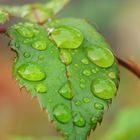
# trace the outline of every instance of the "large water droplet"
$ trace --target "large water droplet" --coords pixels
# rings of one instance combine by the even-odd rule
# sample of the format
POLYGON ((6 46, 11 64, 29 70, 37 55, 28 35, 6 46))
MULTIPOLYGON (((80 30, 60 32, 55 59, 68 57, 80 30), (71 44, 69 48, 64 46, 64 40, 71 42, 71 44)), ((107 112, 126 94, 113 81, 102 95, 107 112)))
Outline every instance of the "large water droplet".
POLYGON ((90 76, 92 74, 91 71, 86 69, 86 70, 83 71, 83 74, 86 76, 90 76))
POLYGON ((41 84, 36 85, 35 87, 35 91, 39 93, 46 93, 47 91, 46 85, 41 83, 41 84))
POLYGON ((97 79, 93 80, 91 87, 91 89, 94 95, 95 95, 100 98, 105 99, 110 99, 114 96, 115 96, 116 91, 117 91, 115 83, 111 80, 107 78, 103 77, 99 77, 101 78, 95 78, 97 79))
POLYGON ((42 71, 40 67, 35 64, 29 62, 29 63, 22 64, 18 69, 18 74, 23 78, 29 81, 40 81, 46 78, 46 74, 42 71))
POLYGON ((103 105, 99 103, 95 103, 94 107, 98 110, 103 110, 104 109, 104 105, 103 105))
POLYGON ((60 54, 60 58, 63 63, 67 65, 68 65, 72 62, 72 58, 71 55, 69 51, 64 49, 61 49, 60 54))
POLYGON ((36 41, 32 43, 32 47, 35 49, 39 50, 40 51, 45 50, 47 47, 46 41, 44 40, 40 41, 36 41))
POLYGON ((83 34, 77 29, 73 27, 67 26, 60 26, 62 27, 58 27, 53 30, 52 35, 52 36, 58 47, 63 48, 67 48, 74 49, 80 47, 80 46, 83 41, 83 34))
POLYGON ((70 87, 71 86, 67 83, 62 87, 61 88, 59 91, 59 92, 64 98, 68 99, 72 99, 74 95, 71 90, 70 87))
POLYGON ((68 123, 70 121, 71 117, 71 113, 69 108, 63 104, 59 104, 61 105, 57 105, 54 109, 53 114, 54 116, 59 122, 64 123, 68 123))
POLYGON ((85 58, 81 60, 82 63, 86 65, 90 63, 89 62, 88 59, 85 58))
POLYGON ((31 29, 28 28, 23 26, 17 26, 16 29, 19 34, 24 37, 28 38, 32 38, 34 35, 34 34, 31 29))
POLYGON ((81 114, 82 113, 76 113, 74 117, 74 121, 73 119, 74 125, 75 125, 79 127, 84 127, 86 123, 86 122, 84 118, 81 114))
POLYGON ((93 46, 93 47, 88 49, 87 51, 87 55, 90 60, 95 64, 101 67, 106 68, 111 66, 114 62, 114 57, 112 53, 109 49, 102 47, 97 46, 93 46))

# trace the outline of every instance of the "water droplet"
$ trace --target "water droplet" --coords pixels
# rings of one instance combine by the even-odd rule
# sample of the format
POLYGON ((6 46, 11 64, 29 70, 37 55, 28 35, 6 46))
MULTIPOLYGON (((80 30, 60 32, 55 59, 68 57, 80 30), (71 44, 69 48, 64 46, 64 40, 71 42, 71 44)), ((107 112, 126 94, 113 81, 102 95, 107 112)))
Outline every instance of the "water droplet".
POLYGON ((91 119, 92 124, 97 124, 98 120, 97 118, 93 116, 91 119))
POLYGON ((71 117, 71 113, 69 108, 63 104, 60 104, 58 105, 54 108, 53 113, 54 116, 59 122, 64 123, 68 123, 70 121, 71 117))
POLYGON ((40 55, 38 57, 39 60, 43 60, 44 58, 44 56, 40 55))
POLYGON ((86 97, 87 98, 83 98, 83 102, 85 103, 89 103, 90 101, 90 99, 86 97))
POLYGON ((29 81, 40 81, 46 78, 46 74, 40 69, 40 67, 35 64, 29 62, 29 63, 22 64, 18 69, 18 74, 23 78, 29 81))
POLYGON ((82 113, 76 113, 74 117, 74 121, 73 119, 74 125, 75 125, 79 127, 84 127, 86 123, 86 122, 84 118, 81 114, 82 113))
POLYGON ((62 27, 58 27, 53 30, 52 34, 51 34, 58 47, 63 48, 65 48, 74 49, 79 47, 83 41, 83 34, 77 29, 73 27, 67 26, 60 26, 62 27))
POLYGON ((96 71, 97 70, 93 69, 91 70, 94 75, 96 72, 96 71))
POLYGON ((24 57, 29 58, 31 56, 30 53, 26 52, 24 53, 24 57))
POLYGON ((32 47, 35 49, 39 50, 40 51, 45 50, 47 47, 46 41, 44 40, 40 41, 36 41, 32 43, 32 47))
POLYGON ((111 79, 115 79, 116 78, 116 74, 114 72, 110 72, 108 75, 111 79))
POLYGON ((100 98, 105 99, 110 99, 114 97, 112 96, 115 96, 116 91, 117 91, 115 83, 111 80, 107 78, 103 77, 99 77, 101 78, 95 78, 97 79, 93 80, 91 87, 91 89, 94 95, 95 95, 100 98))
POLYGON ((78 64, 74 64, 75 67, 78 68, 78 64))
POLYGON ((98 110, 103 110, 104 109, 104 105, 103 105, 99 103, 95 103, 94 107, 98 110))
POLYGON ((80 83, 85 83, 85 80, 84 79, 80 79, 80 83))
POLYGON ((114 62, 114 57, 112 53, 109 49, 102 47, 97 46, 93 46, 93 47, 88 49, 87 51, 87 55, 90 60, 95 64, 101 67, 106 68, 111 66, 114 62))
POLYGON ((74 103, 78 106, 80 106, 82 104, 81 101, 79 101, 79 100, 74 103))
POLYGON ((83 71, 83 74, 86 76, 90 76, 92 74, 91 71, 86 69, 86 70, 83 71))
POLYGON ((47 91, 46 85, 41 83, 42 84, 37 84, 35 87, 35 91, 39 93, 46 93, 47 91))
POLYGON ((26 27, 23 26, 25 25, 21 26, 17 26, 16 29, 19 34, 24 37, 28 38, 32 38, 34 35, 34 34, 31 29, 30 29, 26 27))
POLYGON ((88 59, 85 58, 81 60, 82 63, 86 65, 90 63, 89 62, 88 59))
POLYGON ((74 95, 71 90, 70 87, 71 86, 67 83, 62 87, 61 88, 59 91, 59 92, 64 98, 68 99, 72 99, 74 95))
POLYGON ((68 65, 72 62, 72 58, 71 55, 69 51, 64 49, 61 49, 60 54, 60 58, 63 63, 67 65, 68 65))
POLYGON ((85 84, 82 84, 81 82, 80 87, 81 89, 85 89, 86 88, 85 84))

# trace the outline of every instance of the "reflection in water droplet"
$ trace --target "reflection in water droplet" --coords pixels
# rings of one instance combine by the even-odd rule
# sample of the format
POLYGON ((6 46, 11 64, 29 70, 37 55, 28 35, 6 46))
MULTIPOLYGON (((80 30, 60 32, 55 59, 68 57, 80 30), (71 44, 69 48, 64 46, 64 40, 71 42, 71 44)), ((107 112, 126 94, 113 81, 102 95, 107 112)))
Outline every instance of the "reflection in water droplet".
POLYGON ((103 77, 99 77, 101 78, 95 78, 97 79, 93 80, 91 87, 91 89, 94 95, 95 95, 100 98, 105 99, 110 99, 114 96, 115 96, 116 91, 117 91, 115 83, 111 80, 107 78, 103 77))
POLYGON ((74 95, 71 90, 70 87, 71 86, 67 83, 62 87, 61 88, 59 91, 59 92, 64 98, 68 99, 72 99, 74 95))
POLYGON ((35 49, 39 50, 40 51, 45 50, 47 47, 46 41, 44 40, 40 41, 35 41, 32 43, 32 47, 35 49))
POLYGON ((90 101, 90 99, 88 98, 83 98, 83 102, 85 103, 89 103, 90 101))
POLYGON ((35 64, 31 63, 24 63, 26 64, 22 64, 18 69, 18 74, 23 78, 29 81, 40 81, 46 78, 46 74, 40 69, 40 67, 35 64))
POLYGON ((59 122, 64 123, 68 123, 70 121, 71 117, 71 113, 69 108, 63 104, 60 104, 58 105, 54 108, 53 113, 54 116, 59 122))
POLYGON ((81 101, 79 101, 79 100, 74 103, 78 106, 80 106, 82 104, 81 101))
POLYGON ((81 114, 82 113, 76 113, 74 117, 74 121, 73 119, 74 125, 75 125, 79 127, 84 127, 86 123, 86 122, 84 118, 81 114))
POLYGON ((78 29, 68 26, 60 26, 62 27, 58 27, 54 29, 51 35, 52 35, 52 37, 56 43, 58 47, 62 48, 66 48, 73 49, 80 47, 80 46, 83 41, 83 35, 78 29))
POLYGON ((83 71, 83 74, 86 76, 90 76, 92 74, 91 71, 86 69, 86 70, 83 71))
POLYGON ((85 84, 82 84, 81 82, 80 87, 81 89, 85 89, 86 88, 85 84))
POLYGON ((24 53, 24 57, 29 58, 31 56, 30 53, 26 52, 24 53))
POLYGON ((111 79, 115 79, 116 78, 116 74, 114 72, 110 72, 108 75, 111 79))
POLYGON ((38 83, 35 87, 35 91, 39 93, 46 93, 47 91, 46 85, 41 83, 39 85, 38 83))
POLYGON ((93 47, 88 49, 87 51, 87 55, 90 60, 95 64, 101 67, 102 67, 106 68, 111 66, 114 62, 114 57, 112 53, 109 49, 97 46, 93 46, 93 47))
POLYGON ((33 30, 28 29, 27 27, 21 26, 17 26, 16 29, 19 34, 24 37, 28 38, 32 38, 34 35, 35 34, 31 31, 33 30))
POLYGON ((63 63, 67 65, 68 65, 72 62, 72 58, 70 52, 69 51, 65 49, 61 49, 60 52, 60 58, 63 63))
POLYGON ((104 108, 104 106, 103 105, 99 103, 95 103, 94 107, 98 110, 103 110, 104 108))
POLYGON ((81 60, 82 63, 86 65, 90 63, 89 62, 88 59, 85 58, 81 60))

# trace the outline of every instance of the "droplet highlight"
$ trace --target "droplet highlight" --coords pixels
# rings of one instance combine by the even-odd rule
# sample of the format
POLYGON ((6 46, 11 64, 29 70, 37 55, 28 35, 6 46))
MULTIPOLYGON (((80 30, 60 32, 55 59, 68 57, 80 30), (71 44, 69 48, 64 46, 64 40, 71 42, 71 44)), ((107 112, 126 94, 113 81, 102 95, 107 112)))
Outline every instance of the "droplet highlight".
POLYGON ((41 69, 38 65, 31 63, 26 63, 24 64, 23 64, 19 67, 17 71, 18 71, 18 73, 22 78, 27 80, 30 81, 40 81, 46 78, 46 75, 41 69))

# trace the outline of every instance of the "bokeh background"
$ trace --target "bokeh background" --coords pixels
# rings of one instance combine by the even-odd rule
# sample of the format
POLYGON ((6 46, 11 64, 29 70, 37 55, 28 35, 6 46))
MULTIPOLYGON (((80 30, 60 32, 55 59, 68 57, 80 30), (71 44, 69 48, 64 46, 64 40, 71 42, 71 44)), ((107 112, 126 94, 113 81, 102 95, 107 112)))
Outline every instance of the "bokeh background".
MULTIPOLYGON (((61 135, 57 132, 55 128, 48 120, 47 114, 41 110, 39 105, 36 99, 31 99, 29 95, 25 89, 20 90, 18 84, 12 76, 12 62, 15 56, 15 53, 11 51, 8 45, 9 41, 7 37, 3 35, 0 35, 0 102, 0 140, 8 140, 7 137, 12 136, 30 136, 37 137, 37 140, 44 137, 47 140, 51 140, 50 136, 51 137, 56 137, 56 140, 61 139, 61 135)), ((70 4, 57 16, 60 17, 70 17, 85 18, 93 25, 103 34, 114 51, 114 53, 120 57, 125 59, 129 58, 134 60, 140 64, 140 0, 72 0, 70 4)), ((106 112, 101 126, 98 126, 94 133, 92 132, 88 140, 140 140, 140 80, 131 73, 124 68, 120 67, 120 71, 121 81, 118 93, 118 96, 114 100, 110 109, 106 112)), ((0 0, 0 4, 10 3, 11 4, 24 4, 30 2, 41 2, 36 0, 0 0)), ((12 24, 16 21, 14 19, 8 23, 7 26, 12 24)), ((19 140, 19 138, 15 139, 19 140)))

